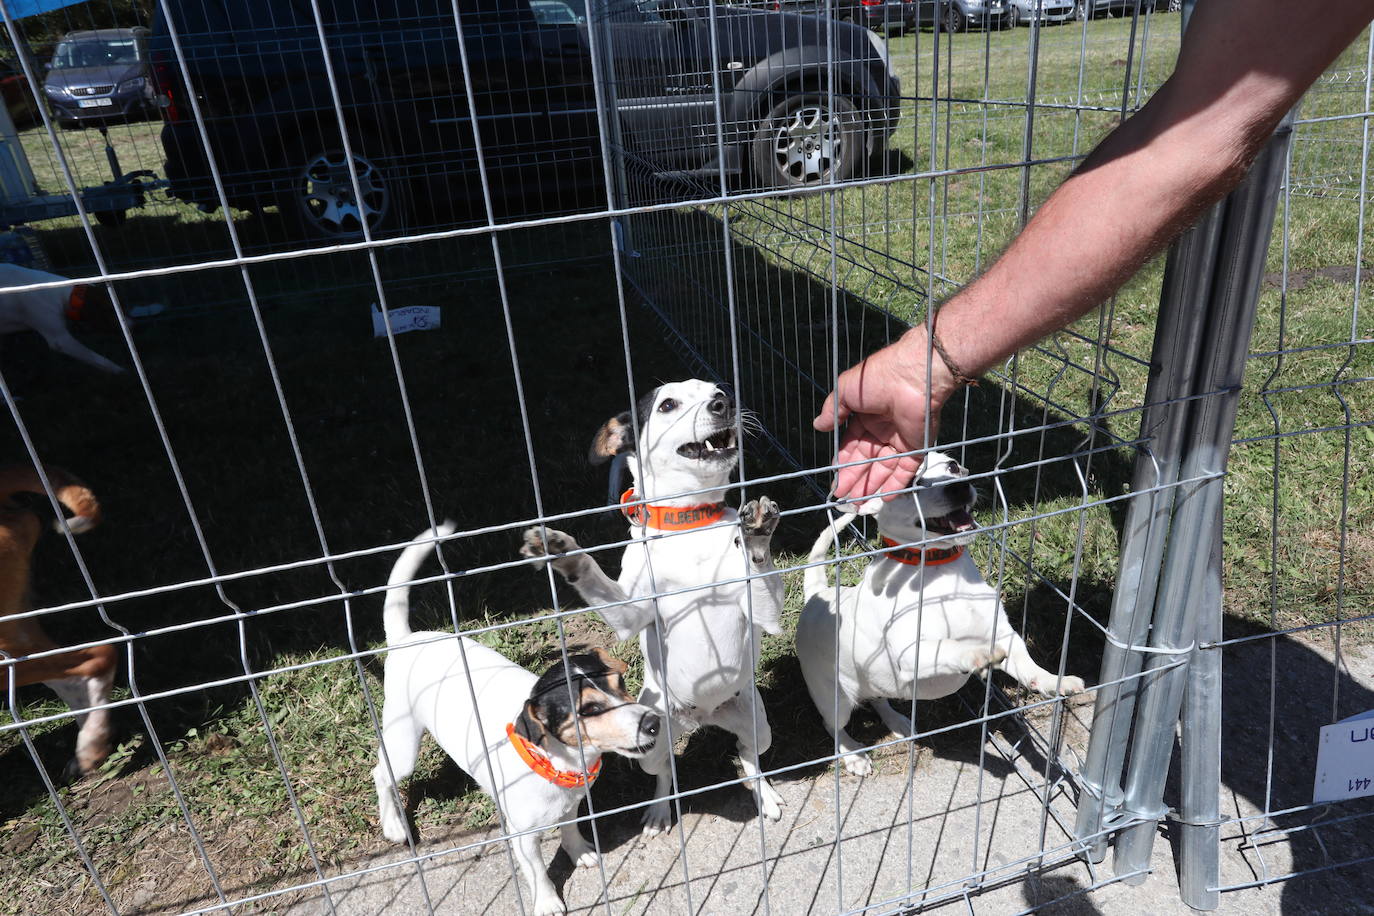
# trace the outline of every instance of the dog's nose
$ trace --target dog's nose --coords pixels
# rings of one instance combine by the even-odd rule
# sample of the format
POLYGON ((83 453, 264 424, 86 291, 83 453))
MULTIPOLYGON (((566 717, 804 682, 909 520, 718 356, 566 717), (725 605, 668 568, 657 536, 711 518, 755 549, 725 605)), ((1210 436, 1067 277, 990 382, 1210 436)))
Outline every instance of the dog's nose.
POLYGON ((717 390, 706 406, 707 410, 712 416, 723 417, 733 410, 733 402, 731 397, 727 394, 717 390))
POLYGON ((659 732, 661 723, 660 718, 656 713, 649 713, 642 717, 639 728, 644 735, 651 737, 656 737, 659 732))

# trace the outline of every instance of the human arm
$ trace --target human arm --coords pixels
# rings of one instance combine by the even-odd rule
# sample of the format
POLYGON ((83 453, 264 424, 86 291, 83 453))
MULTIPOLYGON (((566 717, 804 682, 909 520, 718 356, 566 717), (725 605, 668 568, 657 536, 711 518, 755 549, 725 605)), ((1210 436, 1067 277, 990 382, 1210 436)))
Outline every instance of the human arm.
MULTIPOLYGON (((1140 266, 1239 182, 1285 112, 1368 23, 1374 10, 1371 0, 1340 0, 1323 6, 1324 15, 1293 24, 1291 6, 1282 0, 1201 0, 1188 25, 1175 71, 1142 109, 1111 132, 1044 204, 989 270, 937 310, 936 333, 956 368, 974 376, 1095 308, 1124 283, 1140 266)), ((813 424, 824 433, 847 421, 837 456, 837 464, 885 457, 889 460, 840 469, 836 481, 836 496, 857 498, 907 487, 920 462, 920 456, 888 457, 934 444, 941 407, 960 386, 945 360, 931 351, 926 327, 918 327, 841 375, 813 424)))

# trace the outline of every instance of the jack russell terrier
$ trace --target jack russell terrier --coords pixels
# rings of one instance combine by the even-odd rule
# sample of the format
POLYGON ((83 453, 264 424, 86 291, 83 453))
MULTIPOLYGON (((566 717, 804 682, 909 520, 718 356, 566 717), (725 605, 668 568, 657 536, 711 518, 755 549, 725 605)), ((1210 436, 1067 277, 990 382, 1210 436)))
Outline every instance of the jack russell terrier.
MULTIPOLYGON (((654 710, 636 703, 623 687, 624 664, 599 648, 566 657, 538 677, 498 653, 466 638, 440 632, 412 632, 409 623, 409 588, 425 558, 436 550, 431 539, 453 533, 452 524, 425 532, 403 551, 390 574, 383 623, 389 651, 384 667, 383 745, 373 772, 383 834, 395 843, 406 840, 406 821, 396 799, 396 783, 413 773, 423 733, 428 730, 447 754, 497 802, 509 833, 522 833, 511 841, 515 858, 534 897, 533 914, 544 916, 566 912, 538 851, 539 829, 572 818, 601 767, 600 756, 607 751, 637 758, 655 749, 661 720, 654 710)), ((578 867, 595 866, 599 858, 574 822, 561 826, 561 846, 578 867)))
POLYGON ((105 287, 99 284, 77 284, 11 293, 6 288, 65 279, 57 275, 8 263, 0 263, 0 335, 31 330, 41 335, 52 350, 74 358, 105 372, 123 373, 124 369, 80 343, 71 333, 69 324, 84 324, 98 330, 117 329, 114 306, 105 287))
POLYGON ((855 776, 868 776, 872 765, 844 728, 855 706, 867 702, 891 731, 906 738, 912 735, 912 721, 892 708, 888 700, 935 699, 954 693, 974 674, 1000 667, 1024 686, 1047 696, 1078 694, 1085 688, 1081 677, 1059 676, 1038 666, 1010 624, 996 591, 988 585, 964 547, 978 535, 970 510, 977 496, 964 468, 947 456, 933 450, 924 459, 914 492, 886 502, 875 498, 863 504, 860 514, 876 513, 879 532, 889 547, 939 538, 939 545, 896 549, 870 563, 859 586, 828 585, 824 560, 839 531, 854 520, 854 513, 822 531, 812 548, 804 578, 805 603, 796 631, 796 651, 808 689, 831 737, 837 739, 846 771, 855 776))
MULTIPOLYGON (((589 555, 563 555, 580 549, 573 537, 549 528, 546 544, 538 527, 527 530, 522 555, 550 558, 554 567, 624 640, 637 632, 646 667, 640 701, 670 715, 674 739, 702 725, 716 725, 735 734, 740 761, 761 815, 771 821, 781 817, 781 798, 760 773, 755 760, 771 746, 771 731, 752 676, 759 657, 761 633, 779 634, 783 587, 772 562, 771 539, 780 517, 777 505, 765 497, 751 501, 737 512, 723 503, 738 459, 734 400, 709 381, 691 380, 662 385, 637 404, 639 441, 635 441, 629 412, 611 419, 596 434, 590 454, 594 463, 623 455, 635 483, 621 503, 644 503, 626 508, 632 542, 623 552, 619 581, 610 579, 589 555)), ((644 811, 644 834, 653 835, 670 829, 671 747, 666 739, 640 765, 657 779, 655 802, 644 811)))
MULTIPOLYGON (((67 778, 93 773, 110 755, 112 730, 108 710, 102 706, 109 697, 117 664, 117 649, 111 645, 100 645, 23 661, 0 668, 0 690, 8 691, 12 677, 16 688, 43 682, 73 709, 91 708, 77 717, 78 731, 75 756, 66 768, 67 778)), ((18 493, 46 494, 38 474, 32 466, 22 465, 0 469, 0 658, 20 658, 58 648, 34 617, 12 618, 31 609, 28 592, 32 553, 44 527, 36 513, 12 499, 18 493)), ((93 493, 71 474, 50 465, 44 470, 57 498, 73 515, 66 522, 73 535, 88 531, 100 521, 100 507, 93 493)), ((60 521, 53 526, 61 532, 60 521)))

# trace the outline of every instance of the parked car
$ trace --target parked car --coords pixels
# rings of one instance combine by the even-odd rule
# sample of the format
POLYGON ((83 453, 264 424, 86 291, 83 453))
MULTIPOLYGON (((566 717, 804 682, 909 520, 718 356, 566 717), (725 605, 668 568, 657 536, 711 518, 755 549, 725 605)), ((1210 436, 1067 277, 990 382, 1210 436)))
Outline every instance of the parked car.
POLYGON ((1010 0, 946 0, 939 21, 939 26, 950 32, 960 32, 971 27, 990 29, 1010 28, 1015 26, 1014 12, 1010 5, 1010 0))
POLYGON ((17 127, 27 126, 39 120, 38 108, 36 100, 26 76, 21 69, 10 60, 0 58, 0 94, 13 124, 17 127))
POLYGON ((1077 0, 1009 0, 1015 22, 1028 25, 1037 19, 1043 24, 1050 23, 1060 23, 1076 17, 1079 9, 1077 0))
POLYGON ((69 32, 56 46, 43 87, 45 97, 56 119, 67 127, 87 122, 104 122, 144 117, 155 111, 151 86, 148 77, 147 28, 132 28, 69 32))
MULTIPOLYGON (((213 155, 230 205, 255 209, 275 205, 301 228, 318 236, 345 236, 390 225, 433 204, 451 202, 470 212, 486 185, 503 219, 588 209, 573 191, 602 182, 604 172, 585 0, 559 0, 573 15, 527 0, 458 0, 466 47, 460 47, 450 0, 324 0, 320 3, 338 95, 337 110, 308 0, 175 0, 169 4, 210 148, 205 149, 160 8, 152 29, 152 70, 165 121, 162 135, 171 194, 206 207, 220 204, 205 155, 213 155), (486 172, 479 174, 468 89, 472 92, 486 172), (341 113, 349 138, 356 189, 339 124, 341 113), (463 51, 474 83, 464 85, 463 51)), ((629 165, 631 194, 661 194, 665 183, 640 181, 642 175, 715 181, 719 169, 757 186, 810 186, 854 176, 882 150, 898 119, 899 83, 889 70, 882 41, 863 28, 839 24, 827 49, 827 28, 815 17, 716 7, 714 43, 710 10, 702 0, 638 0, 613 7, 607 55, 619 123, 612 126, 629 165), (713 86, 718 80, 724 133, 718 141, 713 86), (722 67, 712 79, 713 42, 722 67)))
POLYGON ((1183 0, 1075 0, 1074 16, 1078 19, 1091 18, 1104 13, 1108 14, 1115 13, 1119 15, 1132 15, 1138 2, 1142 14, 1151 10, 1158 11, 1178 12, 1181 8, 1183 0))
POLYGON ((937 27, 953 32, 963 31, 971 27, 1003 28, 1015 25, 1009 0, 742 0, 743 5, 785 12, 830 17, 845 22, 863 25, 876 31, 922 27, 937 27))
MULTIPOLYGON (((876 31, 907 29, 916 25, 918 4, 913 0, 735 0, 723 0, 731 5, 796 14, 830 17, 843 22, 861 25, 876 31)), ((933 15, 928 11, 924 19, 928 23, 933 21, 933 15)), ((935 3, 931 0, 924 4, 932 10, 935 3)))

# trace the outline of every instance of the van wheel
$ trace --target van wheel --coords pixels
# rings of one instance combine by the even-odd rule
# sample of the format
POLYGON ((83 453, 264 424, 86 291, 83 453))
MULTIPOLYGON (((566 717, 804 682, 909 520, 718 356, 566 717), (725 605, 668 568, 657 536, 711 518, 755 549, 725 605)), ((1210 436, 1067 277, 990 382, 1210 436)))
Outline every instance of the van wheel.
POLYGON ((773 108, 760 123, 751 145, 751 158, 755 177, 761 186, 778 188, 805 187, 846 180, 854 175, 865 154, 863 133, 859 116, 853 104, 843 96, 818 93, 809 93, 789 97, 773 108))
POLYGON ((954 3, 950 2, 941 21, 944 30, 948 33, 957 33, 965 31, 967 27, 967 19, 954 3))
POLYGON ((357 178, 356 194, 345 151, 331 146, 300 157, 299 164, 278 196, 278 204, 283 216, 306 235, 317 238, 355 238, 362 235, 364 224, 374 233, 385 227, 394 215, 398 205, 397 195, 392 182, 375 160, 355 150, 351 158, 357 178))

